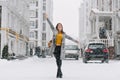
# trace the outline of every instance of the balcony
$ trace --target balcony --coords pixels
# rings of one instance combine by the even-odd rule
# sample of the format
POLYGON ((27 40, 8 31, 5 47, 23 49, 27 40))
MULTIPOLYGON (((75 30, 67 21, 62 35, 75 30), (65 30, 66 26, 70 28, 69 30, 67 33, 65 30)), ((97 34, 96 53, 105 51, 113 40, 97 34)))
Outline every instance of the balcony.
POLYGON ((107 39, 111 39, 113 36, 111 31, 113 30, 111 29, 114 29, 113 23, 114 25, 113 19, 114 21, 113 16, 114 18, 113 12, 105 11, 100 11, 97 9, 92 9, 90 15, 89 19, 90 19, 92 32, 91 30, 92 33, 91 34, 91 37, 92 35, 95 40, 96 38, 99 39, 99 32, 100 28, 104 27, 106 29, 107 33, 106 36, 107 34, 107 39))

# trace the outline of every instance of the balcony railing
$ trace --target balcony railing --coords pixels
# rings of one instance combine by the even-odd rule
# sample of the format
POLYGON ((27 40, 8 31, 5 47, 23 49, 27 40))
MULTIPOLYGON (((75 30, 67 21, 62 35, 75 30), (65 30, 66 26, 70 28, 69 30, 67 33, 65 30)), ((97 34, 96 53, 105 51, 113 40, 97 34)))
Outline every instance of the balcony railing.
MULTIPOLYGON (((29 38, 27 36, 20 34, 13 30, 8 28, 0 28, 0 32, 2 30, 7 32, 8 33, 9 33, 15 36, 16 37, 16 41, 17 40, 20 38, 26 41, 29 41, 29 38)), ((5 35, 8 36, 8 35, 9 34, 5 35)))
POLYGON ((90 43, 88 42, 95 42, 97 43, 101 42, 105 44, 106 46, 107 47, 114 46, 114 39, 91 39, 86 42, 90 43))

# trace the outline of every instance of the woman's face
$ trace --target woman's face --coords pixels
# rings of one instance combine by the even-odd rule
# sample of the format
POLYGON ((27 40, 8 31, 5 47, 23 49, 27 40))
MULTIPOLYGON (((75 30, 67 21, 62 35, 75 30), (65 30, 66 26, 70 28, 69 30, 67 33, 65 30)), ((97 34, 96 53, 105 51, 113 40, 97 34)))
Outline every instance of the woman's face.
POLYGON ((63 29, 62 24, 58 24, 58 31, 60 31, 60 33, 63 29))

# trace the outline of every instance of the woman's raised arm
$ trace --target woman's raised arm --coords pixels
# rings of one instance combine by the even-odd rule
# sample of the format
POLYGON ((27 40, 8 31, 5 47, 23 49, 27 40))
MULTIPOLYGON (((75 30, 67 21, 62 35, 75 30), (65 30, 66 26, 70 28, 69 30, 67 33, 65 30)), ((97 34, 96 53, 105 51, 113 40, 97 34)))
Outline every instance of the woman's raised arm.
POLYGON ((52 23, 49 19, 47 15, 48 14, 44 14, 44 16, 49 24, 51 29, 52 29, 53 33, 55 30, 54 25, 52 23))
POLYGON ((76 43, 80 43, 78 41, 69 36, 70 35, 65 34, 65 38, 66 38, 76 43))

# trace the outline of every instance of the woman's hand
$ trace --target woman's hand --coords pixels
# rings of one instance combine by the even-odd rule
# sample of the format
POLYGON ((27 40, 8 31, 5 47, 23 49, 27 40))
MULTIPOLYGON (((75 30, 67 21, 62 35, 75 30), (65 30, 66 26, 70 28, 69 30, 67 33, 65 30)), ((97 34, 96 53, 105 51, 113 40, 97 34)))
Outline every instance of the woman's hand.
POLYGON ((45 13, 44 14, 44 18, 47 19, 48 19, 48 15, 45 13))

